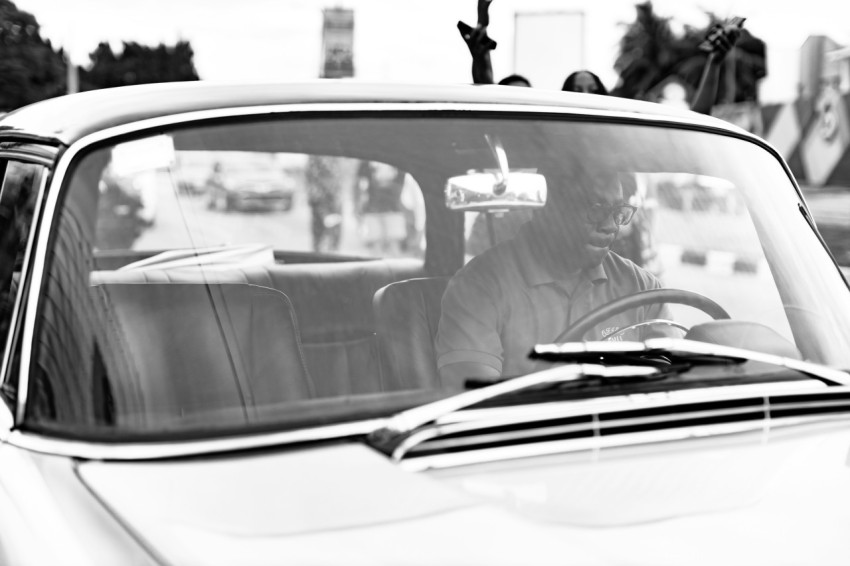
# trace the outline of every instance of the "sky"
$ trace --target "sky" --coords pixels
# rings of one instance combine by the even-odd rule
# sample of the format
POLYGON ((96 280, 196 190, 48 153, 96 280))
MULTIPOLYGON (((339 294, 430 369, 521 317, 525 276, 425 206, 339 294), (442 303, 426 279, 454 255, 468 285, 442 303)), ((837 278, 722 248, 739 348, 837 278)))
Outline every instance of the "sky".
MULTIPOLYGON (((455 26, 459 18, 473 25, 476 19, 476 0, 238 0, 149 0, 131 2, 124 0, 13 0, 18 7, 33 14, 41 26, 43 35, 66 50, 77 65, 85 65, 98 42, 107 41, 119 48, 123 40, 152 45, 187 40, 194 48, 196 69, 203 80, 311 80, 320 75, 322 8, 352 8, 355 13, 354 53, 356 77, 366 80, 387 81, 470 82, 470 58, 455 26)), ((786 0, 656 0, 652 3, 658 15, 671 17, 674 28, 685 24, 701 26, 707 22, 706 10, 723 17, 746 16, 746 27, 767 44, 768 77, 761 82, 760 93, 763 103, 793 100, 799 75, 799 48, 809 35, 825 35, 842 45, 850 45, 850 4, 829 0, 790 1, 786 0)), ((618 78, 612 67, 625 24, 634 20, 636 0, 493 0, 489 34, 500 43, 492 55, 495 78, 523 70, 514 68, 517 61, 536 58, 527 41, 522 51, 514 42, 515 14, 552 13, 580 15, 584 32, 583 41, 566 32, 563 43, 550 36, 550 48, 567 51, 560 60, 564 66, 578 64, 595 71, 611 89, 618 78)), ((548 52, 541 61, 560 61, 548 52)), ((575 68, 564 68, 563 78, 575 68)))

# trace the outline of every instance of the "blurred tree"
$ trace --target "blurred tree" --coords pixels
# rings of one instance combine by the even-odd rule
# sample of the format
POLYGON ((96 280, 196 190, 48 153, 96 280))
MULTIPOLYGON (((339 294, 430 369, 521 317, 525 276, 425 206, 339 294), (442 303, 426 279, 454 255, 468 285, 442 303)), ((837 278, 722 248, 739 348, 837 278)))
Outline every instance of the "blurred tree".
POLYGON ((66 67, 63 50, 53 50, 50 41, 41 37, 39 25, 32 14, 19 10, 11 0, 0 0, 0 111, 11 110, 30 103, 63 94, 66 89, 66 67))
MULTIPOLYGON (((611 94, 624 97, 640 99, 652 99, 664 83, 672 79, 679 79, 693 91, 698 87, 708 56, 699 46, 712 26, 722 22, 717 16, 707 11, 710 23, 704 28, 686 26, 682 35, 673 34, 670 24, 670 18, 663 18, 654 12, 651 1, 636 4, 636 20, 627 25, 614 66, 619 75, 618 83, 611 94)), ((765 44, 744 28, 733 49, 721 64, 721 78, 715 102, 758 101, 758 81, 766 76, 765 44)))
POLYGON ((194 53, 190 44, 184 41, 179 41, 173 46, 159 45, 155 47, 145 46, 135 42, 124 42, 122 51, 116 54, 108 43, 102 42, 90 55, 91 66, 81 72, 81 90, 85 90, 148 83, 199 80, 193 61, 194 53))
MULTIPOLYGON (((55 50, 49 40, 41 37, 39 24, 32 14, 19 10, 11 0, 0 0, 0 113, 45 99, 67 93, 68 71, 64 50, 55 50)), ((194 53, 190 43, 180 40, 173 46, 161 45, 150 47, 126 41, 120 54, 115 54, 108 43, 102 43, 89 55, 91 63, 87 69, 79 69, 81 90, 85 90, 144 83, 199 80, 193 61, 194 53)))
POLYGON ((642 99, 655 86, 672 73, 676 58, 676 39, 670 27, 669 18, 661 18, 654 12, 651 1, 636 5, 637 14, 635 21, 627 26, 626 33, 620 41, 619 53, 613 68, 619 73, 619 81, 611 93, 618 96, 642 99))

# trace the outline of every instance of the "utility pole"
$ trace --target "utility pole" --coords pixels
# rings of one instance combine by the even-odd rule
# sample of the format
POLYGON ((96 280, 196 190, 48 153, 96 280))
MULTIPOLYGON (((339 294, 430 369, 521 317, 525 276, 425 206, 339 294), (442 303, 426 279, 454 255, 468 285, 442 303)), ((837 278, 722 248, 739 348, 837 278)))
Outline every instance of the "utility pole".
POLYGON ((70 57, 66 51, 64 54, 64 59, 66 64, 67 82, 67 94, 71 94, 79 92, 79 78, 78 67, 72 62, 70 57))

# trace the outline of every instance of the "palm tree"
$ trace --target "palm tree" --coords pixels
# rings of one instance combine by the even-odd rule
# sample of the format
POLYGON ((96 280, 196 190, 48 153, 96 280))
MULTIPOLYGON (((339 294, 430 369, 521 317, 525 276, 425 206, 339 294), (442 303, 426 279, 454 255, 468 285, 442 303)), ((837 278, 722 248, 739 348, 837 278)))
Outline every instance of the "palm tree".
MULTIPOLYGON (((681 37, 674 34, 670 25, 670 18, 663 18, 654 12, 651 0, 636 5, 637 14, 635 21, 627 25, 626 32, 620 42, 620 49, 614 67, 619 74, 619 81, 611 94, 629 98, 654 100, 662 85, 671 80, 676 80, 686 86, 692 94, 698 86, 709 55, 698 47, 712 26, 722 22, 717 16, 707 11, 709 22, 705 28, 686 26, 681 37)), ((722 78, 715 101, 722 102, 758 101, 757 83, 766 73, 764 42, 753 36, 744 27, 734 49, 727 56, 720 69, 722 78)))
POLYGON ((651 1, 636 5, 637 16, 634 22, 628 25, 626 32, 620 42, 620 49, 614 67, 620 76, 618 83, 611 94, 624 97, 643 99, 649 90, 658 84, 672 72, 672 66, 675 61, 674 46, 676 39, 670 27, 669 18, 661 18, 654 12, 651 1))

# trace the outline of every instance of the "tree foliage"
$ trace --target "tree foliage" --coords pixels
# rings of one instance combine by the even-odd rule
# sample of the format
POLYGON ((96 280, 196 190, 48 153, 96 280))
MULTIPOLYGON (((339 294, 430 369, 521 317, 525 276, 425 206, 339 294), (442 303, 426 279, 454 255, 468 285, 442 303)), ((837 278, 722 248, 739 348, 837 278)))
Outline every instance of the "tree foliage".
POLYGON ((148 83, 199 80, 193 61, 194 53, 190 44, 184 41, 179 41, 173 46, 160 45, 151 47, 134 42, 124 42, 122 51, 116 54, 108 43, 101 42, 91 54, 89 67, 81 73, 81 90, 86 90, 148 83))
POLYGON ((55 50, 49 40, 42 38, 39 25, 32 14, 19 10, 11 0, 0 0, 0 111, 13 109, 37 101, 63 94, 66 89, 66 68, 62 50, 55 50))
MULTIPOLYGON (((619 53, 614 66, 619 75, 619 81, 612 94, 629 98, 648 99, 665 82, 673 78, 678 79, 693 91, 698 87, 708 55, 698 47, 712 26, 720 22, 716 15, 708 12, 709 22, 705 28, 686 26, 683 33, 678 35, 671 28, 670 19, 659 16, 654 10, 650 0, 636 5, 636 19, 626 27, 626 31, 620 42, 619 53)), ((765 44, 744 28, 734 48, 722 63, 720 74, 722 78, 715 101, 741 102, 758 100, 758 81, 766 75, 765 44), (726 80, 727 75, 735 80, 726 80)))
MULTIPOLYGON (((42 100, 67 93, 68 72, 65 54, 62 49, 54 49, 50 41, 41 36, 39 23, 32 14, 19 10, 11 0, 0 0, 0 113, 42 100)), ((122 50, 116 54, 108 43, 103 42, 89 55, 90 64, 78 70, 80 77, 80 90, 86 90, 145 83, 195 80, 199 78, 194 65, 194 52, 189 42, 180 41, 172 46, 162 44, 152 47, 133 42, 124 42, 122 50)))

